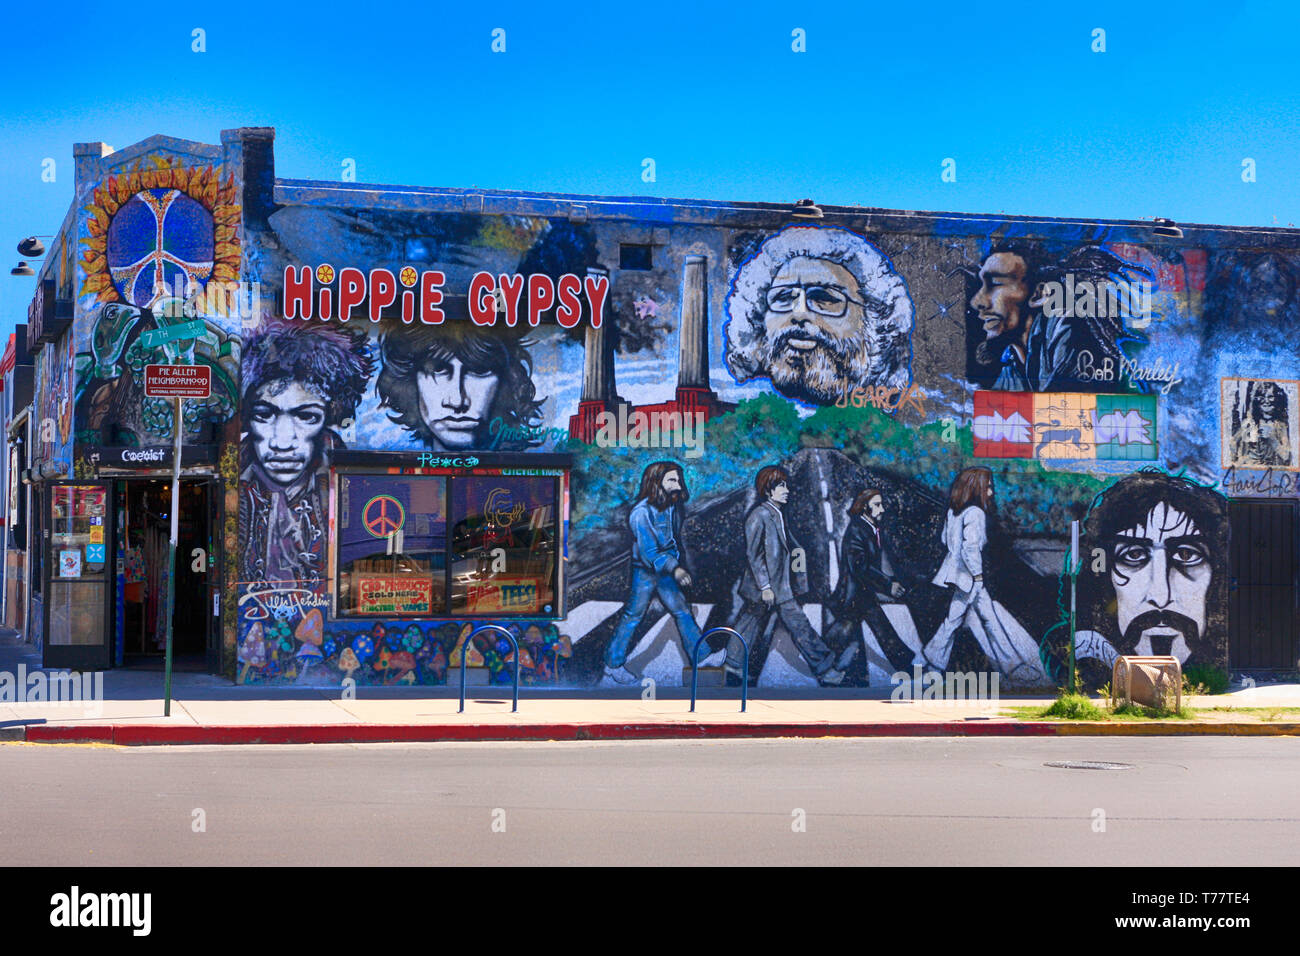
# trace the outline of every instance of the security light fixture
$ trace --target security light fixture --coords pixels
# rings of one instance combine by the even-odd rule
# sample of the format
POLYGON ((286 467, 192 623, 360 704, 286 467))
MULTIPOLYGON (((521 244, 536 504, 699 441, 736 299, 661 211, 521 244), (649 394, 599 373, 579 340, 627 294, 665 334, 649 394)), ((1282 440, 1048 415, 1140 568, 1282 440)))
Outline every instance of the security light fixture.
POLYGON ((814 203, 812 199, 806 198, 797 201, 792 210, 791 215, 796 218, 813 219, 818 219, 823 218, 823 211, 814 203))
POLYGON ((44 256, 45 252, 45 247, 38 237, 32 236, 24 239, 18 244, 17 249, 22 256, 28 259, 40 258, 44 256))
POLYGON ((11 270, 10 274, 14 276, 34 276, 36 272, 24 261, 20 261, 18 265, 11 270))
POLYGON ((1173 220, 1165 218, 1156 218, 1151 232, 1155 235, 1168 238, 1183 238, 1183 232, 1173 220))

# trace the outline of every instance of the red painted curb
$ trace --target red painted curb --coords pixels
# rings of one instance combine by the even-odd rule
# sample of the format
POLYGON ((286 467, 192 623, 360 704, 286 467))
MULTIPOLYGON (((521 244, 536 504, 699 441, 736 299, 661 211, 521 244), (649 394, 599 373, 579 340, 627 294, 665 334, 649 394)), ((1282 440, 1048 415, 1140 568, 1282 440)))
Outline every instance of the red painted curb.
POLYGON ((59 726, 29 725, 25 728, 27 742, 78 742, 113 743, 114 725, 59 726))
POLYGON ((34 725, 27 728, 26 741, 51 743, 94 742, 133 746, 176 744, 303 744, 396 742, 679 739, 964 736, 1036 736, 1057 735, 1057 726, 1048 723, 960 722, 931 723, 752 723, 730 722, 694 723, 567 723, 510 725, 486 724, 392 725, 259 725, 193 726, 128 724, 65 726, 34 725))

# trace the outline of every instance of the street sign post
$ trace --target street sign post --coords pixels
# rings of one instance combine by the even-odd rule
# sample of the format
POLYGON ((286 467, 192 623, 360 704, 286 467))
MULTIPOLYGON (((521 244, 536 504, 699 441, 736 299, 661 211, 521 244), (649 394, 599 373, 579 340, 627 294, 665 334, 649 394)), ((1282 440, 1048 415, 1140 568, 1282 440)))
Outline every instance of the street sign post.
POLYGON ((178 546, 179 490, 183 435, 183 399, 188 398, 210 398, 212 369, 206 365, 145 365, 145 396, 153 398, 171 398, 173 402, 173 426, 174 446, 170 517, 169 559, 166 614, 166 633, 164 679, 164 716, 169 716, 173 657, 173 622, 175 602, 176 551, 178 546))
POLYGON ((1076 681, 1076 610, 1077 578, 1081 563, 1079 533, 1080 535, 1079 522, 1075 519, 1071 524, 1071 543, 1068 558, 1068 572, 1070 576, 1069 646, 1068 661, 1069 692, 1073 694, 1077 692, 1076 681))

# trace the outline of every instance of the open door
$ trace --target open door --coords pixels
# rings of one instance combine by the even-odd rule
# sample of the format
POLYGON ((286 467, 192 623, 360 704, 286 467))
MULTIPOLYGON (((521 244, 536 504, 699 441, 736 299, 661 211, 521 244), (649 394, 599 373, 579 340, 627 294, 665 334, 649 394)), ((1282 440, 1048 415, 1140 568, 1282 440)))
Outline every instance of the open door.
POLYGON ((204 612, 207 622, 205 659, 207 672, 213 674, 221 673, 222 633, 221 625, 223 566, 222 557, 224 540, 224 503, 219 482, 210 480, 206 484, 207 521, 206 530, 207 542, 205 556, 205 603, 204 612))
POLYGON ((46 506, 45 614, 42 665, 47 668, 64 668, 81 671, 102 670, 111 666, 114 635, 109 554, 113 554, 111 494, 109 482, 78 482, 62 481, 49 483, 46 506))

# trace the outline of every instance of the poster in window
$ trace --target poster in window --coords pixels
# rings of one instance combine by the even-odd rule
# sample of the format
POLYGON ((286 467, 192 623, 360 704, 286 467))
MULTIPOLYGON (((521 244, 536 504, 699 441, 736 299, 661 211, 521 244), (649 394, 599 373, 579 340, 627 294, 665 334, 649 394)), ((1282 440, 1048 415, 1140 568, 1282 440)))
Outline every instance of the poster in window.
POLYGON ((82 574, 81 549, 73 549, 59 550, 59 578, 80 578, 82 574))
POLYGON ((433 599, 433 583, 431 578, 408 575, 358 575, 356 579, 357 593, 357 612, 371 614, 415 615, 432 613, 433 599))
POLYGON ((504 614, 535 613, 539 611, 539 594, 543 581, 535 577, 500 575, 487 580, 471 583, 467 587, 467 605, 464 612, 472 614, 504 614))

